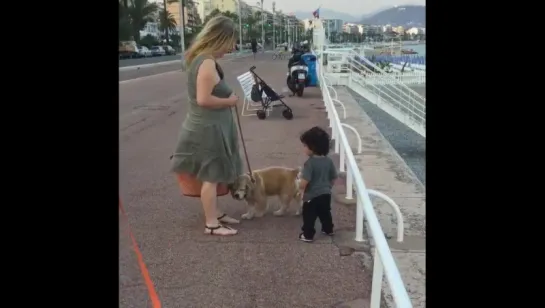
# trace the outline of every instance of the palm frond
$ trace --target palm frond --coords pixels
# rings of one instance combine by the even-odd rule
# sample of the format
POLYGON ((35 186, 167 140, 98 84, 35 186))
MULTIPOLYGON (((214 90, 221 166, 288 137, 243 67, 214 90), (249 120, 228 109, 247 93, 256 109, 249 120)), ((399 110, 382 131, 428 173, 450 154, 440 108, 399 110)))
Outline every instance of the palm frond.
POLYGON ((175 30, 177 27, 177 23, 173 14, 171 14, 168 10, 162 9, 159 12, 159 29, 160 31, 171 30, 175 30))
POLYGON ((137 40, 139 37, 139 31, 143 29, 148 22, 153 22, 155 18, 155 14, 159 8, 157 4, 153 3, 149 3, 148 0, 130 0, 130 4, 127 10, 128 15, 130 19, 133 35, 137 40))
MULTIPOLYGON (((193 6, 195 4, 193 0, 181 0, 184 7, 191 6, 193 6)), ((178 3, 181 1, 179 0, 167 0, 167 3, 170 4, 174 3, 178 3)))

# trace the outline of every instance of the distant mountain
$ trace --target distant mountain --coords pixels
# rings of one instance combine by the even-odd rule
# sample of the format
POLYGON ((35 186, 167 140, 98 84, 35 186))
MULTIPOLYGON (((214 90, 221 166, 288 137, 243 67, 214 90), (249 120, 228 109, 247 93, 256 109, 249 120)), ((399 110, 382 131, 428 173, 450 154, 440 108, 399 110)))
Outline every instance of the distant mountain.
MULTIPOLYGON (((351 22, 355 23, 362 19, 362 16, 353 15, 324 8, 320 8, 320 18, 327 19, 340 19, 346 22, 351 22)), ((299 19, 304 19, 313 18, 312 11, 295 11, 295 16, 299 19)))
POLYGON ((408 26, 425 27, 426 23, 426 17, 425 6, 419 5, 406 5, 402 6, 399 6, 387 9, 368 17, 364 17, 360 22, 364 24, 383 25, 389 24, 393 26, 408 26))
POLYGON ((358 22, 362 19, 370 17, 378 13, 393 7, 390 5, 386 5, 388 6, 383 6, 378 9, 376 9, 366 14, 363 14, 358 20, 358 22))

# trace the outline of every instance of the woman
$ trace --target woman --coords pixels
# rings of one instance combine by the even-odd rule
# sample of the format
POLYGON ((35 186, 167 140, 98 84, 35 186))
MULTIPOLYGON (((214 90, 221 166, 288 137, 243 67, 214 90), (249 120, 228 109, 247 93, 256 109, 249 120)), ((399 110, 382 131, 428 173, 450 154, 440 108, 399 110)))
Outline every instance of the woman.
POLYGON ((254 37, 251 41, 251 47, 254 59, 254 60, 256 59, 257 47, 257 41, 254 37))
POLYGON ((235 178, 242 173, 242 166, 239 152, 237 129, 231 108, 238 102, 238 98, 223 79, 223 73, 216 60, 234 48, 236 40, 235 26, 231 19, 224 16, 217 16, 208 21, 191 46, 185 54, 188 82, 189 109, 180 131, 175 152, 172 159, 172 169, 178 176, 187 175, 195 177, 203 183, 200 194, 205 217, 205 234, 220 235, 235 235, 238 231, 221 223, 239 223, 239 221, 219 212, 217 208, 217 186, 235 182, 235 178))

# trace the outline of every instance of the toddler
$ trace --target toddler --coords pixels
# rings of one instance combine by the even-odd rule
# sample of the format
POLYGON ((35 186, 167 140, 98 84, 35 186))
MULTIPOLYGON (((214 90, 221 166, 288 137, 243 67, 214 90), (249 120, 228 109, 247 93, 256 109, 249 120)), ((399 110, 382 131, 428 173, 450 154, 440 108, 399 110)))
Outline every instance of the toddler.
POLYGON ((302 232, 299 236, 300 240, 306 242, 312 242, 316 231, 314 227, 316 219, 319 218, 322 226, 322 233, 330 236, 334 235, 331 211, 331 191, 334 181, 338 177, 336 168, 332 160, 327 156, 330 146, 330 139, 328 133, 319 127, 313 127, 301 135, 300 139, 304 147, 304 151, 308 158, 303 167, 300 182, 300 189, 303 196, 303 221, 302 232))

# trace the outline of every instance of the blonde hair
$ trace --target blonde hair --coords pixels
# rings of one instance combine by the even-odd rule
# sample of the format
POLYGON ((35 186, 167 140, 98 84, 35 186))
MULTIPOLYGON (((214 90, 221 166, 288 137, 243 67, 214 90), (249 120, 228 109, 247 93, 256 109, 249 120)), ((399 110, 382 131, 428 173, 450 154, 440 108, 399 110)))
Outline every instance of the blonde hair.
POLYGON ((218 52, 226 52, 230 50, 234 47, 236 40, 236 30, 234 22, 229 18, 223 15, 219 15, 214 17, 207 22, 201 32, 197 36, 194 41, 185 54, 185 62, 188 67, 197 55, 204 54, 210 54, 218 52))

